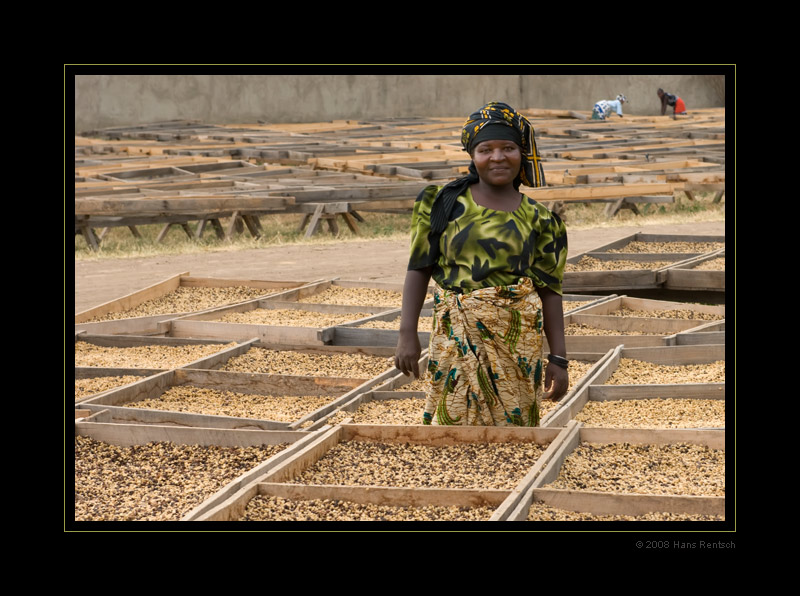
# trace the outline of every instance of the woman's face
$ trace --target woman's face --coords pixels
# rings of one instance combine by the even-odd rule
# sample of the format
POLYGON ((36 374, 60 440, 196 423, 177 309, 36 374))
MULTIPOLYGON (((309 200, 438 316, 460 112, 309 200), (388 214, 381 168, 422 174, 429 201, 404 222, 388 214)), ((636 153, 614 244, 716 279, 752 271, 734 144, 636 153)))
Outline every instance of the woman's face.
POLYGON ((522 160, 521 150, 517 144, 508 140, 488 140, 479 143, 474 147, 471 156, 481 180, 493 186, 505 186, 513 183, 520 171, 522 160))

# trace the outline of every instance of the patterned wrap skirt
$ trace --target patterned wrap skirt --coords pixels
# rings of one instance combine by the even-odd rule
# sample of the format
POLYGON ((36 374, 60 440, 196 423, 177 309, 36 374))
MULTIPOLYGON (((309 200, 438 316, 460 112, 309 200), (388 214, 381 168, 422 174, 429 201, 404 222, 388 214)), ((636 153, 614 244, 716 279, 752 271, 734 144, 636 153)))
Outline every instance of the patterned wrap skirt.
POLYGON ((514 285, 484 288, 461 294, 437 287, 434 294, 434 327, 430 340, 428 369, 426 375, 426 402, 423 418, 423 424, 452 425, 538 426, 543 387, 542 336, 543 327, 542 302, 530 278, 522 278, 514 285))

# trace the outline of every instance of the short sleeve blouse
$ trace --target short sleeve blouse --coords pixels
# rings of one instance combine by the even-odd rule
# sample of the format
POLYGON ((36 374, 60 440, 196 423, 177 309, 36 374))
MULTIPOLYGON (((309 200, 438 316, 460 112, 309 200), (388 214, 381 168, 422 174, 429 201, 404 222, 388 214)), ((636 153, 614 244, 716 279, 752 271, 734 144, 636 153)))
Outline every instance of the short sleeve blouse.
POLYGON ((567 233, 562 220, 538 202, 523 195, 520 206, 512 212, 498 211, 478 206, 473 199, 469 188, 458 198, 446 228, 440 235, 432 233, 430 227, 430 215, 433 202, 440 188, 432 185, 422 190, 415 203, 412 219, 412 234, 409 269, 418 269, 432 266, 432 277, 441 287, 452 290, 469 291, 484 287, 508 285, 515 283, 520 277, 529 277, 537 287, 547 287, 560 294, 562 290, 563 274, 567 256, 567 233))

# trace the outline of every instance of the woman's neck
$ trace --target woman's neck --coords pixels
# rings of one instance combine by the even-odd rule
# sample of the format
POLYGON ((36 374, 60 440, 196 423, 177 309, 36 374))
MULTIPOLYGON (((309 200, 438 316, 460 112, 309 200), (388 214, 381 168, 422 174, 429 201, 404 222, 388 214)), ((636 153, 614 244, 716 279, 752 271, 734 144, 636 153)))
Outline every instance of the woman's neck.
POLYGON ((474 202, 480 206, 490 209, 501 211, 515 211, 521 204, 522 197, 518 190, 513 185, 509 185, 498 187, 491 185, 480 180, 470 187, 474 202))

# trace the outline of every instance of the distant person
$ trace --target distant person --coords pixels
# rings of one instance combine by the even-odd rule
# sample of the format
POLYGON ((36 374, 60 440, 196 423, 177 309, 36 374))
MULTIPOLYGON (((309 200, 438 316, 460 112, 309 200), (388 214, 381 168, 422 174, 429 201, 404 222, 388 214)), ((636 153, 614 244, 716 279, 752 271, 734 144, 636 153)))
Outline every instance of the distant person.
POLYGON ((658 88, 657 93, 661 101, 661 115, 665 115, 667 106, 673 106, 673 119, 678 115, 684 115, 687 113, 684 101, 676 95, 665 92, 662 88, 658 88))
POLYGON ((624 95, 620 94, 613 100, 599 100, 594 106, 592 114, 592 120, 605 120, 610 117, 612 113, 616 113, 621 117, 623 117, 622 105, 628 100, 624 95))

